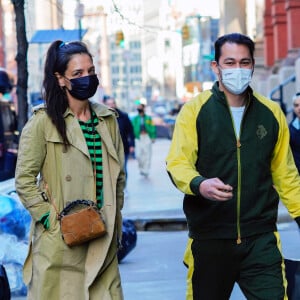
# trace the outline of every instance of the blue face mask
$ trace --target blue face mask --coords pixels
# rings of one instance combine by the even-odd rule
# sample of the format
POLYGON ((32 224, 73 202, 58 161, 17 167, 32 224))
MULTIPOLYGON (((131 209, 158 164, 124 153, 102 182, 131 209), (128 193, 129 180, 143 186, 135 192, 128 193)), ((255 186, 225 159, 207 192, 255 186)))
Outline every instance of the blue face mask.
POLYGON ((71 79, 69 79, 69 80, 71 84, 71 90, 68 90, 71 95, 75 98, 79 100, 86 100, 91 97, 95 95, 99 82, 98 78, 96 74, 92 75, 71 79))
POLYGON ((222 69, 220 67, 221 71, 221 80, 226 89, 233 94, 237 95, 241 94, 246 90, 249 85, 251 81, 253 69, 238 68, 222 69))

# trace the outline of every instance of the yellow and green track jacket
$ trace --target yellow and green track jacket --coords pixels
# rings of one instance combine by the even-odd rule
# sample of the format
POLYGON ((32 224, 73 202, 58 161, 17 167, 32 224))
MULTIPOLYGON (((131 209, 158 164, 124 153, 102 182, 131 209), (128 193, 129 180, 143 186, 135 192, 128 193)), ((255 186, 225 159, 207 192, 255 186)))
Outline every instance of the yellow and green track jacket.
MULTIPOLYGON (((155 139, 156 137, 156 129, 154 123, 153 125, 152 117, 148 115, 145 115, 144 117, 144 121, 145 129, 151 139, 155 139)), ((138 139, 140 138, 140 133, 141 129, 140 127, 141 121, 141 117, 140 115, 136 115, 132 120, 132 124, 135 138, 138 139)))
POLYGON ((227 239, 242 238, 265 232, 276 230, 279 197, 287 208, 290 214, 300 226, 300 179, 289 146, 289 131, 285 116, 282 112, 278 104, 256 93, 249 87, 247 91, 249 96, 242 120, 239 135, 235 133, 233 119, 224 93, 219 90, 218 83, 214 83, 212 90, 204 91, 183 106, 177 118, 171 146, 166 160, 167 164, 167 170, 175 186, 185 194, 184 201, 184 209, 187 219, 190 237, 200 239, 223 238, 227 239), (199 193, 199 185, 204 179, 218 177, 226 184, 230 184, 233 188, 233 199, 224 202, 212 201, 205 198, 199 193))

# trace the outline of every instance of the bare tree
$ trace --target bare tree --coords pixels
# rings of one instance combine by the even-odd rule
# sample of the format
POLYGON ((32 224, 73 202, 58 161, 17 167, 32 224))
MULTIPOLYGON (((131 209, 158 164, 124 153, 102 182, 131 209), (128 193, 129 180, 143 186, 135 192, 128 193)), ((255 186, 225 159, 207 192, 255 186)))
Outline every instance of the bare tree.
POLYGON ((11 0, 14 7, 15 15, 16 28, 17 42, 17 53, 16 57, 17 65, 17 90, 16 90, 18 102, 18 129, 20 134, 28 118, 28 103, 27 99, 28 77, 28 66, 27 61, 28 43, 26 35, 26 30, 24 8, 24 0, 11 0))

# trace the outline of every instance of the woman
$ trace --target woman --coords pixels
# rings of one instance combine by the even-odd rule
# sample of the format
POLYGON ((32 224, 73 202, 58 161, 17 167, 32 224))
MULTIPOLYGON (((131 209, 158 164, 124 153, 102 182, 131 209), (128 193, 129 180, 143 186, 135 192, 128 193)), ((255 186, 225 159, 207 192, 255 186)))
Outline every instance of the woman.
POLYGON ((43 83, 45 104, 36 108, 32 117, 23 129, 20 142, 16 173, 16 188, 21 200, 32 216, 31 240, 28 256, 24 265, 24 281, 28 286, 28 299, 70 299, 74 300, 111 299, 123 299, 119 270, 116 256, 122 228, 121 211, 123 204, 123 192, 125 177, 123 168, 124 160, 124 152, 115 114, 104 105, 90 102, 89 98, 95 94, 99 83, 91 55, 85 45, 80 42, 63 43, 62 41, 54 41, 50 46, 46 58, 43 83), (74 247, 68 247, 62 239, 59 222, 56 218, 55 206, 61 212, 69 201, 80 199, 92 200, 96 197, 98 207, 102 210, 106 225, 107 235, 74 247))

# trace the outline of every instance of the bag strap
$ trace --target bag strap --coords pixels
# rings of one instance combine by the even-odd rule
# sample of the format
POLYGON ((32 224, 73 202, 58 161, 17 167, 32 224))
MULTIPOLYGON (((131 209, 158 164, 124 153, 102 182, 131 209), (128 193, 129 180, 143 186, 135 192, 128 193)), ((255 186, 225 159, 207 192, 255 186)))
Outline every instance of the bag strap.
MULTIPOLYGON (((91 104, 90 106, 91 115, 92 129, 93 138, 94 156, 94 164, 93 168, 94 184, 94 200, 96 205, 97 203, 97 181, 96 183, 97 177, 96 160, 96 145, 95 147, 96 140, 95 138, 96 134, 95 132, 96 130, 94 126, 95 116, 91 107, 91 104)), ((102 189, 103 191, 103 186, 102 189)))
POLYGON ((62 217, 68 214, 75 206, 79 205, 83 205, 91 207, 97 208, 97 207, 94 201, 88 200, 77 200, 70 202, 62 211, 60 214, 61 218, 62 217))

